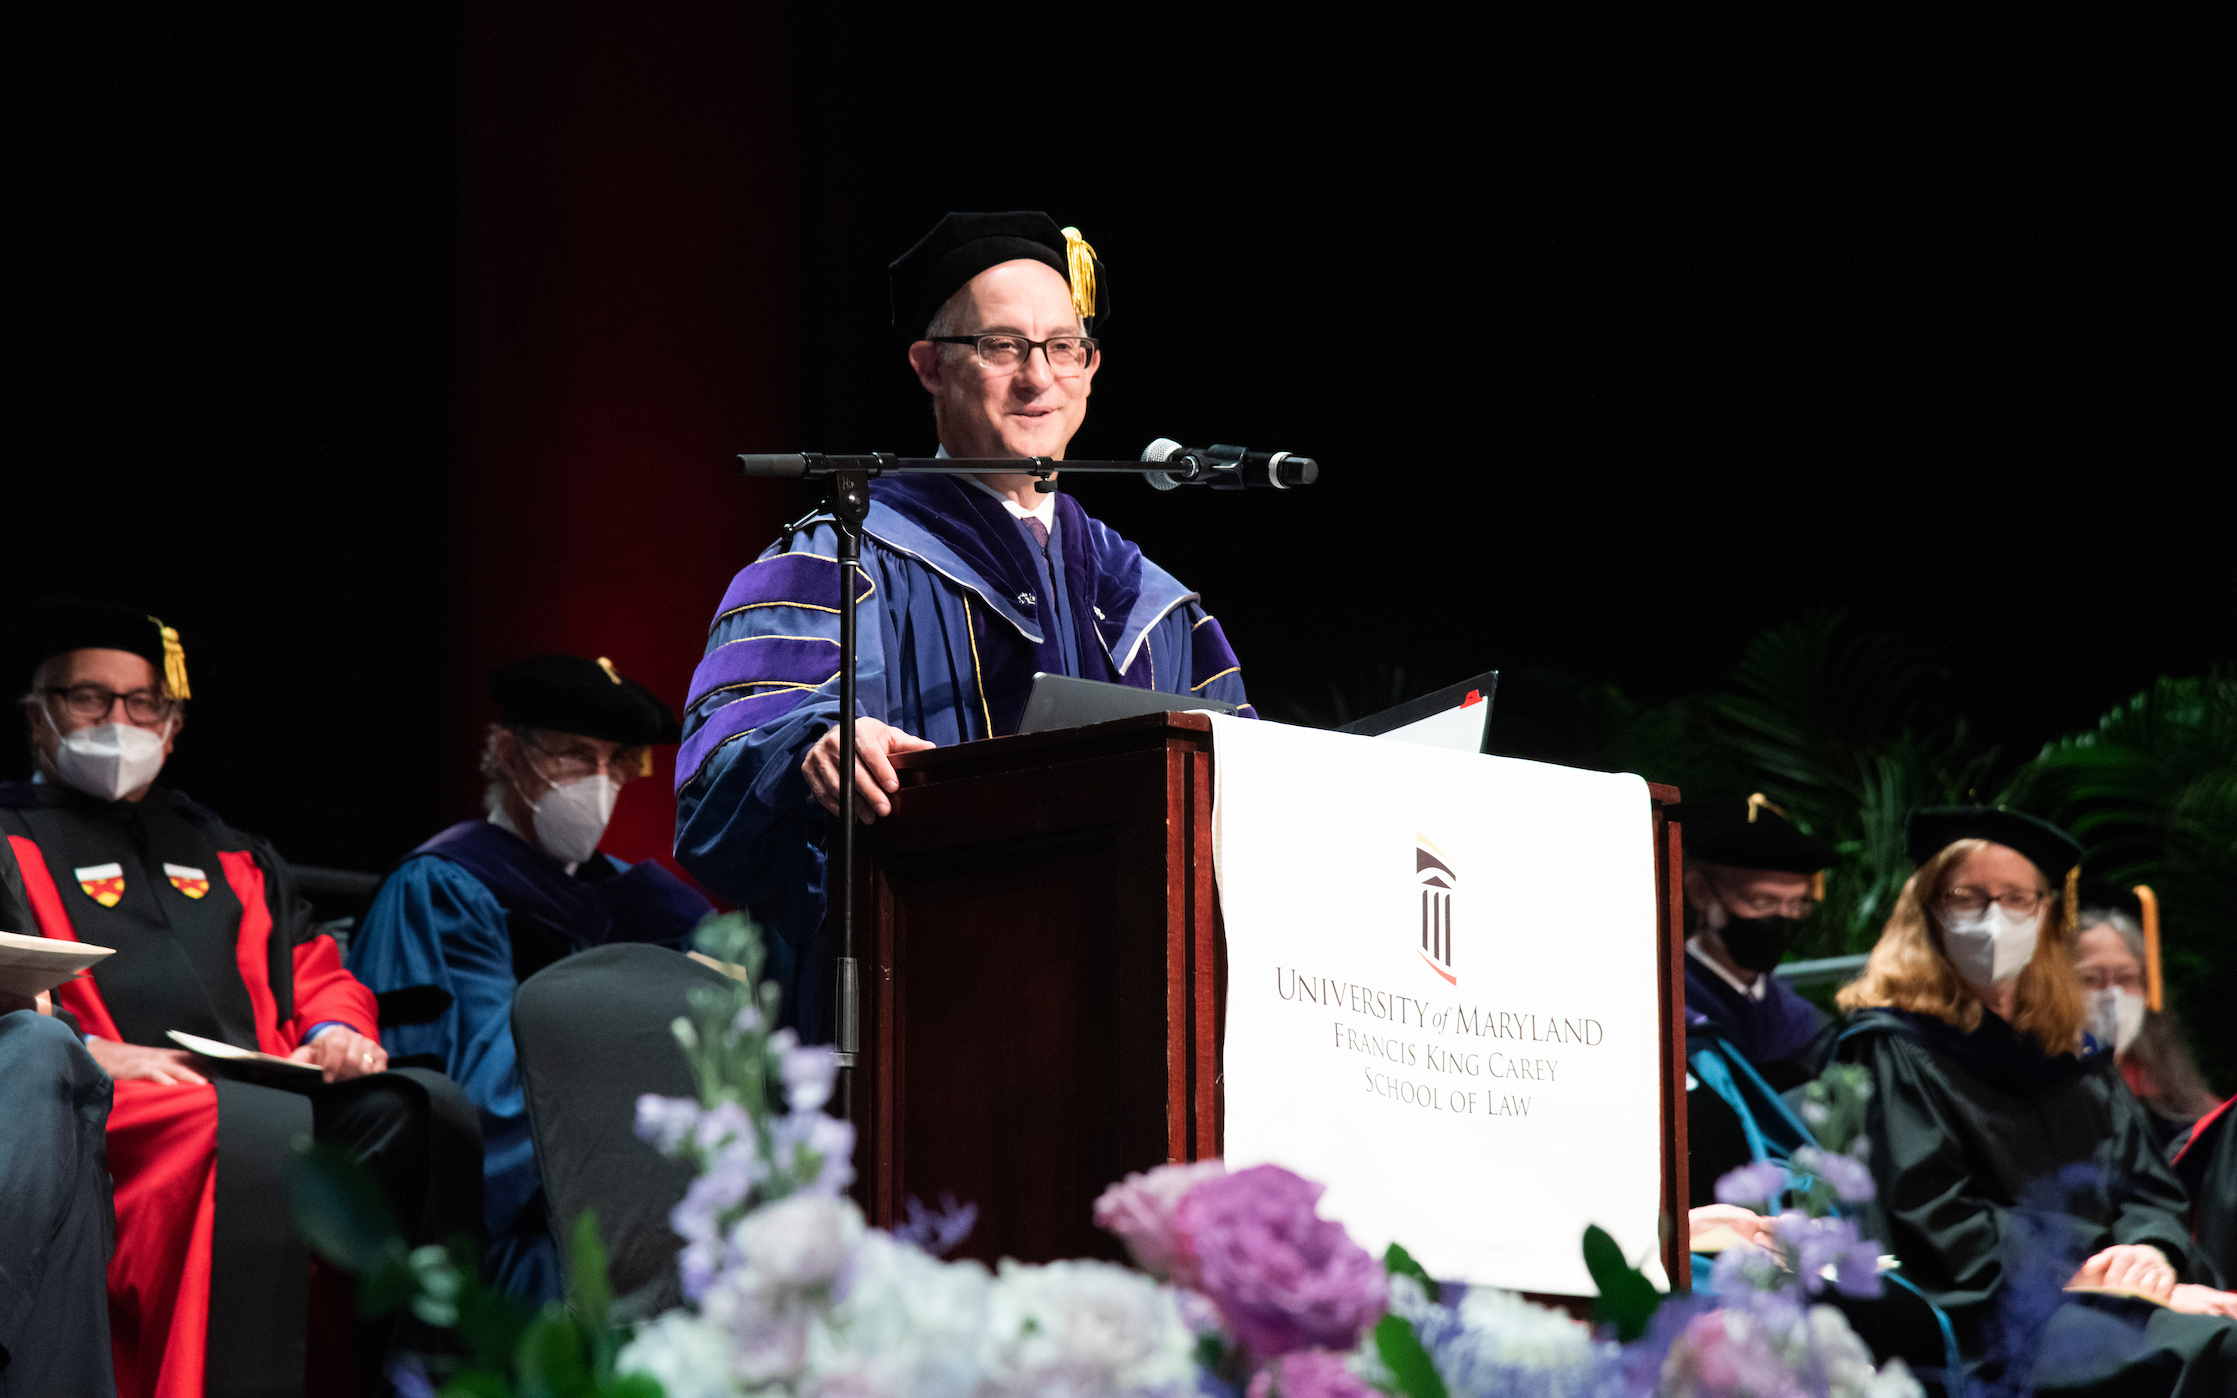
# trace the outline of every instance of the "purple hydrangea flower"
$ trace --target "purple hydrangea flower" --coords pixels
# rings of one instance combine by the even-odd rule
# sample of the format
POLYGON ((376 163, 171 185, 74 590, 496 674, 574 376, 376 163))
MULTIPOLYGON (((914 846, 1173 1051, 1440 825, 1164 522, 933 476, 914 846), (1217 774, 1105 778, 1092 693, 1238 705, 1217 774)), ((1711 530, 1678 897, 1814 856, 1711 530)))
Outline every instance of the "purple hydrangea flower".
POLYGON ((664 1154, 673 1155, 699 1122, 700 1108, 693 1099, 669 1097, 648 1093, 640 1096, 636 1104, 635 1135, 652 1144, 664 1154))
POLYGON ((1314 1347, 1347 1352, 1384 1309, 1389 1287, 1383 1266, 1351 1240, 1341 1224, 1319 1218, 1314 1207, 1325 1188, 1278 1166, 1264 1165, 1200 1182, 1180 1200, 1175 1217, 1197 1262, 1202 1289, 1219 1308, 1234 1335, 1261 1360, 1314 1347))
POLYGON ((1246 1398, 1267 1398, 1276 1391, 1277 1379, 1280 1398, 1374 1398, 1374 1390, 1350 1372, 1346 1365, 1347 1355, 1319 1349, 1290 1353, 1262 1369, 1252 1380, 1246 1392, 1246 1398))
POLYGON ((1769 1205, 1775 1209, 1777 1200, 1788 1185, 1788 1175, 1784 1166, 1772 1161, 1762 1161, 1730 1171, 1716 1182, 1715 1195, 1720 1203, 1749 1207, 1769 1205))

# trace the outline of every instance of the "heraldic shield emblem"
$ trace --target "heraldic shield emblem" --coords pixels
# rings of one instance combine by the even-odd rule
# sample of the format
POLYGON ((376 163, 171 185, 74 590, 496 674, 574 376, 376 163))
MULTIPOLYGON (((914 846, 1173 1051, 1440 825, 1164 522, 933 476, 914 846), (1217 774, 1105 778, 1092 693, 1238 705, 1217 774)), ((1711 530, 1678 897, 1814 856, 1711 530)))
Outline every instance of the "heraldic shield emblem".
POLYGON ((162 866, 170 883, 189 899, 200 899, 209 892, 209 880, 205 872, 198 868, 167 863, 162 866))
POLYGON ((79 867, 73 871, 79 885, 88 897, 103 907, 115 907, 121 900, 126 889, 121 865, 113 862, 99 865, 79 867))

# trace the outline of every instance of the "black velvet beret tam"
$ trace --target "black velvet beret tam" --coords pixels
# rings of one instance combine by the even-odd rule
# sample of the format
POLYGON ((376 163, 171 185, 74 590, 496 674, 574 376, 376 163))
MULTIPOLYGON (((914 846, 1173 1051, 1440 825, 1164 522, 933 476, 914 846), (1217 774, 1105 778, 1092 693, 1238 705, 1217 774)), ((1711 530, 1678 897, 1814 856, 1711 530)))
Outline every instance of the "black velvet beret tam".
POLYGON ((503 723, 593 737, 631 746, 680 742, 680 727, 673 711, 646 687, 623 676, 604 657, 594 660, 572 655, 550 654, 520 660, 497 669, 490 676, 490 691, 499 704, 503 723))

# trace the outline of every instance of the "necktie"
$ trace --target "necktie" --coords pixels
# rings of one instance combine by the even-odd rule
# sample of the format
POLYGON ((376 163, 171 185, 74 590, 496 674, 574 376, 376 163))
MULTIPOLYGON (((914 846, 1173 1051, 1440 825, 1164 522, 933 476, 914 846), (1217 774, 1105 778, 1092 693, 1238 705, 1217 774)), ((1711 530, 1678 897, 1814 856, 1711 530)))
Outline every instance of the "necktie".
POLYGON ((1034 538, 1037 544, 1045 554, 1047 547, 1049 531, 1039 518, 1029 515, 1021 521, 1034 538))

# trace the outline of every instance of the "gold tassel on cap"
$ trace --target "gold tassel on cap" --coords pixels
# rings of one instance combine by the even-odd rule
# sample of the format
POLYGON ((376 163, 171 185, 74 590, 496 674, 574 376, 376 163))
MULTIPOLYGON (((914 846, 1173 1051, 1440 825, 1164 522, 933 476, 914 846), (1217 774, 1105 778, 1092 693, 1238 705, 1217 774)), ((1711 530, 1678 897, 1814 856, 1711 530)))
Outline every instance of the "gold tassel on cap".
POLYGON ((611 683, 618 686, 623 682, 611 661, 606 657, 597 657, 596 664, 605 672, 611 683))
POLYGON ((1784 809, 1773 803, 1761 791, 1750 795, 1748 799, 1747 820, 1750 825, 1756 823, 1759 813, 1763 809, 1768 809, 1782 818, 1788 818, 1784 809))
POLYGON ((653 757, 649 746, 640 748, 638 767, 638 776, 642 778, 651 776, 653 772, 653 757))
POLYGON ((2139 884, 2131 890, 2139 899, 2144 943, 2148 1008, 2155 1012, 2163 1009, 2163 993, 2159 909, 2155 891, 2147 885, 2139 884))
POLYGON ((2070 944, 2078 933, 2079 887, 2080 865, 2075 865, 2069 869, 2065 877, 2063 895, 2064 906, 2062 923, 2063 935, 2070 944))
POLYGON ((176 700, 185 700, 191 698, 182 643, 176 629, 162 623, 159 618, 149 616, 149 620, 159 629, 164 651, 165 686, 170 697, 176 700))
POLYGON ((1084 239, 1077 228, 1068 226, 1061 230, 1067 242, 1068 278, 1076 314, 1085 320, 1095 316, 1097 303, 1096 256, 1094 250, 1084 239))
POLYGON ((1821 903, 1825 900, 1825 874, 1822 869, 1813 873, 1810 877, 1810 896, 1813 901, 1821 903))

